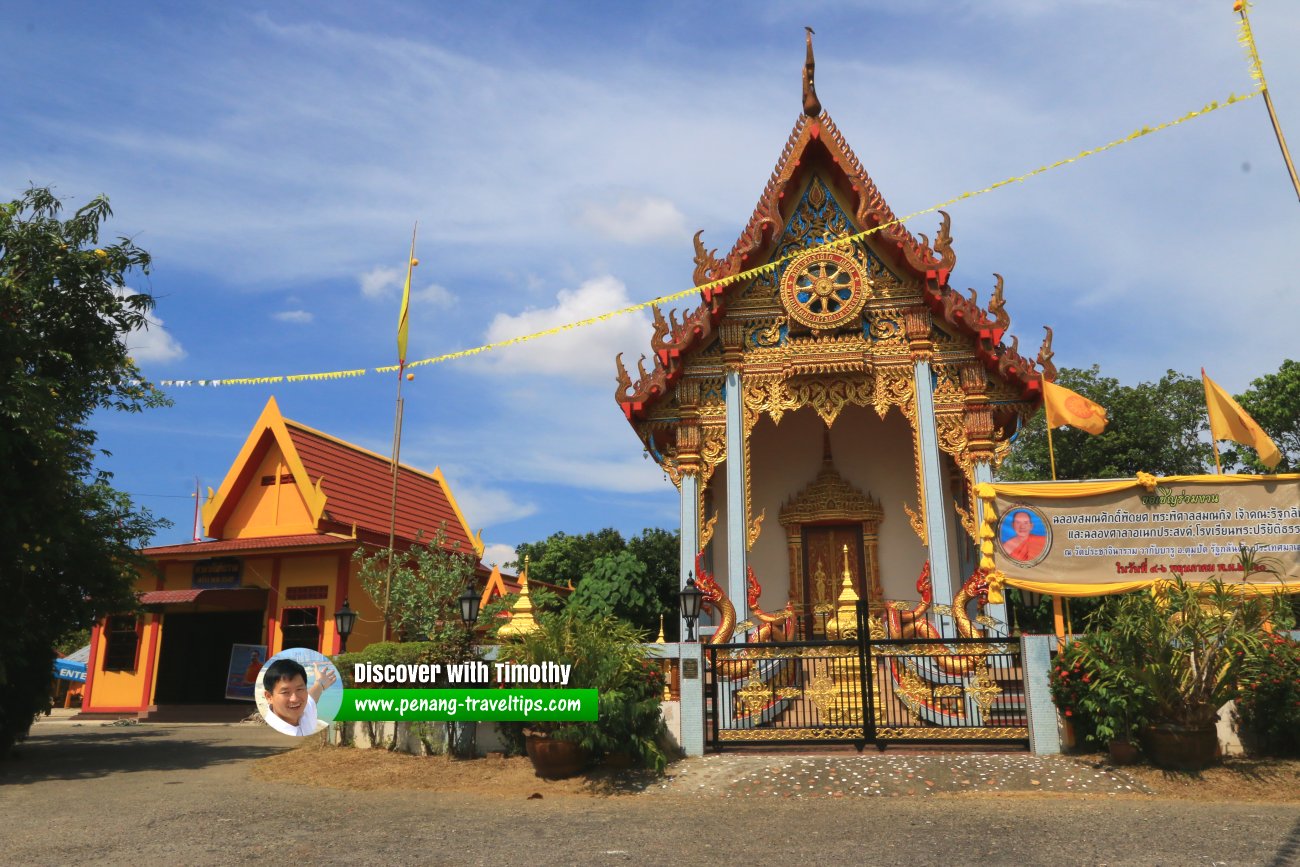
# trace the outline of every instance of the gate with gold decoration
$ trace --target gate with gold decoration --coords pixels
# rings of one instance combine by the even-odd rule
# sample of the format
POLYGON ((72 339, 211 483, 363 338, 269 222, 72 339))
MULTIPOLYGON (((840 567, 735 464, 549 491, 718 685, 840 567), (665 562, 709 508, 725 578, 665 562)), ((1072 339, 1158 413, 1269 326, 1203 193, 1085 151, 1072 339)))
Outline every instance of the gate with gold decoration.
POLYGON ((709 702, 706 741, 716 751, 729 746, 822 743, 884 746, 894 743, 1029 743, 1019 640, 995 638, 886 638, 881 621, 872 617, 866 601, 857 606, 857 623, 833 622, 826 625, 830 640, 707 645, 705 655, 709 702))

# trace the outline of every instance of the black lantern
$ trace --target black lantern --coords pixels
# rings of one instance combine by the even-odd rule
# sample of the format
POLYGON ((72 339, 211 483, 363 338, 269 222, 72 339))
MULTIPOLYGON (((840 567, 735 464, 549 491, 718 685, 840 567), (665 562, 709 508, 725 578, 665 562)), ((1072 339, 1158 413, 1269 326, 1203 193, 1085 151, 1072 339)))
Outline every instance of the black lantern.
POLYGON ((688 571, 688 580, 679 594, 681 613, 687 624, 687 641, 695 641, 694 626, 700 615, 704 593, 697 587, 692 573, 688 571))
POLYGON ((460 610, 462 620, 468 629, 472 629, 478 618, 481 599, 471 582, 459 598, 460 610))
POLYGON ((345 598, 342 608, 335 613, 335 626, 340 639, 340 653, 345 653, 348 638, 352 632, 357 618, 357 613, 349 608, 349 599, 345 598))

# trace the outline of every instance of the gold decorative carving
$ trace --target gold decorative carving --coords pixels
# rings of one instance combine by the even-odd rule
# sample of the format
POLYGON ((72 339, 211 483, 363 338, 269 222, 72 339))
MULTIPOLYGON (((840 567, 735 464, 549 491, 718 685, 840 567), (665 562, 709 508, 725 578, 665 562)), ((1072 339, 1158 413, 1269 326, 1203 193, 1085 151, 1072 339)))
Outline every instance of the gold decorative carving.
MULTIPOLYGON (((878 740, 951 740, 955 741, 1000 740, 1026 740, 1029 736, 1027 727, 972 727, 955 728, 931 726, 918 726, 916 727, 878 727, 876 731, 878 740)), ((773 740, 777 738, 767 738, 773 740)))
MULTIPOLYGON (((838 328, 854 322, 872 293, 871 281, 862 267, 852 256, 845 252, 817 247, 806 251, 789 263, 782 275, 780 297, 785 310, 794 321, 816 332, 838 328)), ((821 191, 820 184, 813 191, 821 191)))
POLYGON ((713 538, 715 527, 719 517, 717 511, 711 516, 704 524, 700 531, 700 537, 699 546, 701 550, 705 549, 713 538))
POLYGON ((874 387, 870 402, 879 416, 883 419, 890 406, 898 406, 914 427, 916 415, 915 405, 914 376, 910 365, 882 368, 877 370, 874 380, 874 387))
POLYGON ((904 501, 903 508, 909 519, 910 526, 916 534, 923 546, 928 545, 926 529, 924 519, 904 501))
POLYGON ((910 350, 913 360, 930 360, 933 350, 931 318, 928 310, 921 305, 903 308, 903 316, 910 350))
POLYGON ((855 727, 833 728, 829 727, 797 729, 721 729, 717 736, 720 741, 782 741, 795 740, 804 741, 859 740, 863 738, 863 730, 860 724, 855 727))
POLYGON ((765 508, 762 512, 751 521, 748 529, 747 538, 747 546, 746 550, 751 550, 761 532, 761 525, 765 518, 765 508))
POLYGON ((978 529, 970 511, 964 508, 954 500, 953 507, 960 519, 961 526, 977 546, 980 541, 978 535, 978 529))
POLYGON ((779 521, 783 526, 832 521, 880 523, 884 516, 882 508, 877 500, 860 492, 840 476, 831 460, 824 458, 822 468, 817 477, 782 507, 779 514, 779 521))
POLYGON ((805 376, 815 376, 838 373, 860 373, 866 370, 869 349, 859 333, 792 338, 786 347, 783 371, 786 377, 805 376))
POLYGON ((1054 382, 1057 377, 1057 369, 1052 360, 1054 353, 1052 349, 1053 332, 1050 327, 1044 326, 1046 335, 1040 347, 1036 360, 1041 370, 1042 378, 1048 382, 1054 382))

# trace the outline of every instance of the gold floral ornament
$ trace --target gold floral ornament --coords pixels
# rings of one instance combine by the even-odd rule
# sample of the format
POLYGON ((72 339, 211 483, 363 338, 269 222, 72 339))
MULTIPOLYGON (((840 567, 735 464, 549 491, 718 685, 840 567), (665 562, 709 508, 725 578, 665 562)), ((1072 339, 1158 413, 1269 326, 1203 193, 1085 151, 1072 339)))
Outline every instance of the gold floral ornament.
POLYGON ((1152 474, 1141 472, 1136 473, 1136 480, 1149 492, 1155 492, 1157 485, 1157 477, 1152 474))
POLYGON ((794 321, 815 331, 829 330, 847 324, 859 315, 872 292, 870 279, 856 260, 850 255, 834 250, 816 248, 799 255, 790 265, 781 279, 781 297, 783 305, 794 321))

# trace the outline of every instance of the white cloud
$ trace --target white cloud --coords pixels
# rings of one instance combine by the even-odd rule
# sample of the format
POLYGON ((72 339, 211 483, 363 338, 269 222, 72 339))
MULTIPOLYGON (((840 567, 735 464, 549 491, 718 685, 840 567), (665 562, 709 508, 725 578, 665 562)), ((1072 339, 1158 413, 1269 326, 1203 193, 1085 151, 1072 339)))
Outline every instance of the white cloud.
POLYGON ((381 266, 377 266, 359 276, 359 283, 361 292, 364 297, 372 299, 383 297, 391 289, 401 285, 402 279, 400 272, 396 268, 381 266))
POLYGON ((514 561, 516 557, 516 550, 513 546, 497 543, 486 544, 482 559, 488 566, 502 566, 506 563, 514 561))
POLYGON ((484 527, 495 526, 529 516, 537 512, 538 508, 534 503, 517 500, 506 491, 469 485, 461 485, 454 488, 457 501, 472 529, 477 530, 484 527))
MULTIPOLYGON (((554 375, 592 381, 605 380, 614 385, 614 359, 617 352, 649 351, 650 317, 643 311, 613 317, 606 321, 494 351, 478 363, 480 368, 497 373, 554 375)), ((586 280, 576 289, 564 289, 558 292, 555 305, 546 308, 526 310, 516 315, 498 313, 491 322, 484 337, 485 342, 496 342, 541 331, 619 309, 632 303, 623 282, 609 274, 586 280)), ((634 370, 636 355, 628 366, 634 370)))
POLYGON ((579 223, 610 239, 626 243, 649 243, 665 239, 685 239, 688 234, 684 216, 674 203, 666 199, 652 196, 625 195, 612 203, 588 202, 579 215, 579 223))
POLYGON ((272 314, 272 318, 278 321, 296 324, 304 324, 311 323, 314 318, 313 314, 308 311, 297 309, 277 312, 272 314))
MULTIPOLYGON (((138 363, 175 361, 184 358, 187 354, 180 342, 167 331, 161 318, 151 315, 147 317, 147 325, 127 335, 125 341, 129 355, 138 363)), ((120 286, 114 290, 119 297, 124 298, 140 294, 131 289, 120 286)))
POLYGON ((436 283, 432 283, 424 288, 412 292, 413 301, 425 303, 434 307, 444 308, 451 307, 456 302, 456 297, 448 288, 436 283))

